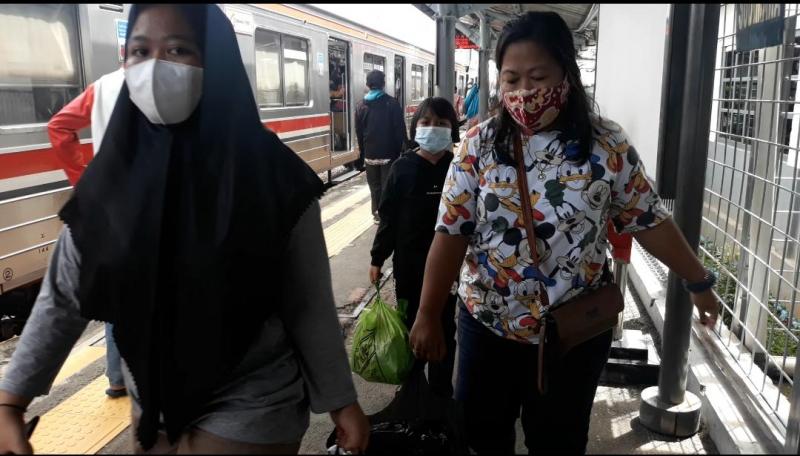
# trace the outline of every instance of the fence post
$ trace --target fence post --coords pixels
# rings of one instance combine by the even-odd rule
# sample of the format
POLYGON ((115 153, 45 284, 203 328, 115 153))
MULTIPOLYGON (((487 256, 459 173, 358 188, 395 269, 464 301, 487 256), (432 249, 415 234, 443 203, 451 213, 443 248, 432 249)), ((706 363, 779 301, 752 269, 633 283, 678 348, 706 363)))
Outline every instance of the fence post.
MULTIPOLYGON (((691 4, 688 30, 672 30, 673 35, 688 32, 688 42, 685 79, 680 130, 679 169, 692 170, 678 174, 674 218, 693 250, 698 248, 702 215, 703 195, 704 190, 714 73, 714 68, 720 8, 720 4, 691 4)), ((675 274, 670 273, 667 295, 666 311, 662 339, 662 357, 658 386, 645 389, 641 394, 640 421, 647 428, 666 435, 685 437, 695 434, 699 427, 701 403, 698 397, 686 390, 688 367, 688 357, 693 309, 692 302, 675 274)))

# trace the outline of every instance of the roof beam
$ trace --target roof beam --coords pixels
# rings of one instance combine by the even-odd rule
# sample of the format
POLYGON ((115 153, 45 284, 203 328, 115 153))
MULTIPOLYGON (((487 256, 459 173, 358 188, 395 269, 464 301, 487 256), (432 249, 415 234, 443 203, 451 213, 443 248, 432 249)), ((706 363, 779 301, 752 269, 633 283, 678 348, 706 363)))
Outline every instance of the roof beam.
MULTIPOLYGON (((482 11, 492 6, 492 4, 450 4, 446 15, 451 15, 458 18, 482 11)), ((442 10, 440 7, 441 4, 422 4, 426 7, 438 15, 442 15, 442 10)), ((422 10, 418 4, 414 4, 418 9, 422 10)), ((429 12, 423 10, 427 14, 430 16, 429 12)))
POLYGON ((493 4, 457 4, 456 7, 457 13, 457 17, 460 17, 479 12, 491 7, 493 4))
POLYGON ((577 32, 581 32, 588 27, 597 15, 599 11, 599 4, 594 3, 579 27, 577 28, 577 32))

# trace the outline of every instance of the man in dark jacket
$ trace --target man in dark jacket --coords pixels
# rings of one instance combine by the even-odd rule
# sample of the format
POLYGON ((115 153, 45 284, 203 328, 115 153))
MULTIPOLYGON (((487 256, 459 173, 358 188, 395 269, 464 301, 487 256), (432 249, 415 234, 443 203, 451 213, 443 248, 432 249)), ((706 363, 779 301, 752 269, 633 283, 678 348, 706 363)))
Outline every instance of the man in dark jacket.
POLYGON ((366 79, 370 91, 358 105, 356 109, 355 121, 356 133, 360 152, 366 166, 367 179, 371 195, 372 211, 376 223, 379 223, 378 208, 381 198, 381 192, 385 187, 391 165, 401 154, 407 139, 406 127, 401 106, 395 99, 384 92, 385 82, 385 76, 383 72, 377 70, 369 72, 366 79))

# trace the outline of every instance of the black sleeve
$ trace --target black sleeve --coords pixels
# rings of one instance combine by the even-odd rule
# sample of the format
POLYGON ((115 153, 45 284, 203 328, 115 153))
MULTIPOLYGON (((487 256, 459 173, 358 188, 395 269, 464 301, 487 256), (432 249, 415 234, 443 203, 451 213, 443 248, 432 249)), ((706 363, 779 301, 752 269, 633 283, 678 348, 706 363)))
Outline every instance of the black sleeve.
POLYGON ((355 121, 355 127, 357 139, 359 150, 363 157, 364 152, 363 143, 364 118, 365 110, 365 105, 361 101, 357 106, 356 110, 355 121))
POLYGON ((400 196, 399 192, 402 187, 399 185, 398 174, 398 162, 396 161, 391 167, 385 188, 383 189, 378 211, 380 218, 380 224, 376 233, 371 252, 372 260, 370 265, 382 267, 387 258, 391 255, 395 248, 396 234, 397 229, 395 217, 400 201, 400 196))

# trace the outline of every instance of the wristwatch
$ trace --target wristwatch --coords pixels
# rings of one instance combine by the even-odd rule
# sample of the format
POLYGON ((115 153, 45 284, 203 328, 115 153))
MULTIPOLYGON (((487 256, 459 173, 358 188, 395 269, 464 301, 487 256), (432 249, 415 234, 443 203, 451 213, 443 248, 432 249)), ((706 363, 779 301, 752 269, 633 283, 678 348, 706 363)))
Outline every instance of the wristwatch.
POLYGON ((713 271, 706 269, 706 273, 702 281, 690 283, 684 279, 682 282, 685 290, 691 293, 700 293, 706 291, 710 289, 716 284, 717 280, 717 276, 713 271))

